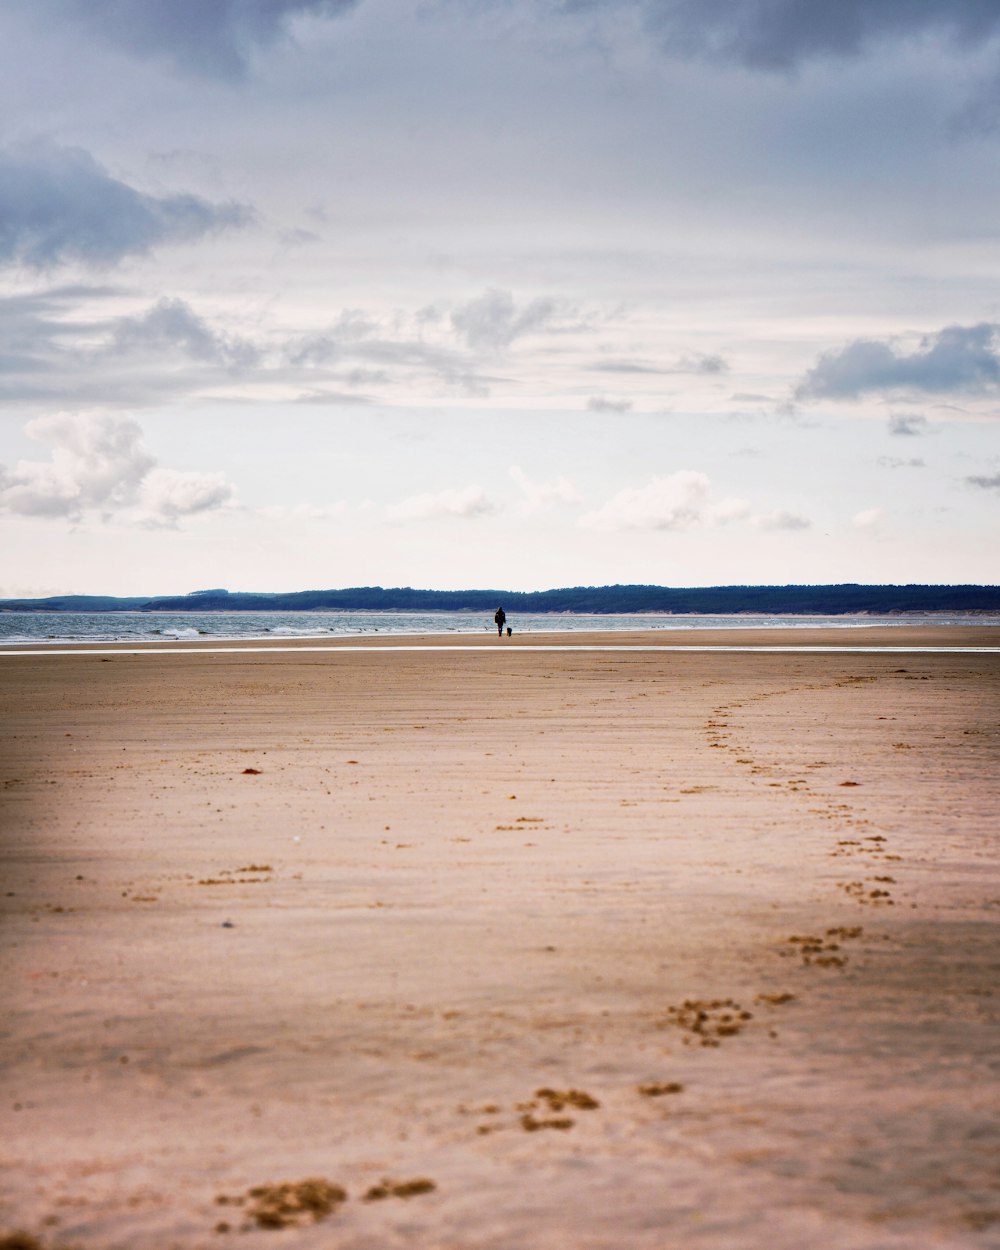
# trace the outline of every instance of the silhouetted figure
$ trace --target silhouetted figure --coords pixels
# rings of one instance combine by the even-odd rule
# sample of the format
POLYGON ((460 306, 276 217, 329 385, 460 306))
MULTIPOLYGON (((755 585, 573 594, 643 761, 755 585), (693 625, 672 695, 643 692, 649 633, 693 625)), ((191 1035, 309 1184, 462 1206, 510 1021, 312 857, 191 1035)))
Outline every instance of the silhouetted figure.
POLYGON ((502 606, 498 606, 494 618, 498 631, 498 637, 502 637, 506 617, 502 606))

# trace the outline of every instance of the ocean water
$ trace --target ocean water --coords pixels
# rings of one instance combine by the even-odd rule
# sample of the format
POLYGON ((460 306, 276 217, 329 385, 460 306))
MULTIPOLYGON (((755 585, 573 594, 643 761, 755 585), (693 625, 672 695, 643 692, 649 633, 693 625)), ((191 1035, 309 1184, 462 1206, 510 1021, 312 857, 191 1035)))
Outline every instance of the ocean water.
MULTIPOLYGON (((490 611, 316 611, 312 612, 124 612, 108 613, 0 612, 0 643, 13 644, 76 642, 141 642, 199 640, 246 640, 296 638, 362 637, 367 635, 468 634, 496 631, 490 611)), ((676 615, 652 613, 633 614, 508 614, 508 623, 517 634, 595 630, 665 630, 773 628, 834 628, 846 631, 861 626, 882 626, 891 631, 894 626, 922 624, 945 625, 1000 625, 1000 615, 946 614, 891 616, 676 615)))

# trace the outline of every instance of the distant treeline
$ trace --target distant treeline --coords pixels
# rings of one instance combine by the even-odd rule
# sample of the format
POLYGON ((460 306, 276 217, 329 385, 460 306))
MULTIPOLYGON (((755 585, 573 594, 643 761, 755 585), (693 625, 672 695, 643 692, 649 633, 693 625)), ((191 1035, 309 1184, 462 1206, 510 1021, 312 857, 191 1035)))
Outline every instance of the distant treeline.
POLYGON ((647 585, 576 587, 533 592, 494 590, 443 591, 376 587, 267 594, 210 590, 174 597, 55 596, 50 598, 0 600, 0 610, 99 612, 130 611, 224 611, 401 610, 492 610, 500 603, 508 613, 618 613, 731 614, 735 613, 836 615, 865 613, 884 614, 915 612, 1000 612, 1000 587, 976 585, 874 585, 840 584, 814 586, 733 586, 702 588, 675 588, 647 585))

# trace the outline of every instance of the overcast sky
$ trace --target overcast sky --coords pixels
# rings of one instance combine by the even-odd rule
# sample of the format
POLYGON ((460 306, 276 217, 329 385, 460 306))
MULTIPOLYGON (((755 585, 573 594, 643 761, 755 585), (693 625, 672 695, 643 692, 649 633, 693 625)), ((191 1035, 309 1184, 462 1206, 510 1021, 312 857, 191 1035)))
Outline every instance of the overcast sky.
POLYGON ((609 583, 1000 582, 1000 6, 993 0, 3 0, 0 32, 0 596, 73 592, 151 594, 203 589, 286 590, 357 585, 532 588, 609 583))

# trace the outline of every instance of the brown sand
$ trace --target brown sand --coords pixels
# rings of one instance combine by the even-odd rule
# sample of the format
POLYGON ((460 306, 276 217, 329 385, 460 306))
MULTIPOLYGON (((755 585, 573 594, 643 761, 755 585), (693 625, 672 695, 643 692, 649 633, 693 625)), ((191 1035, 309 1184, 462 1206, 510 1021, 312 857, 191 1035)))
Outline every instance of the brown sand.
MULTIPOLYGON (((517 636, 483 651, 278 651, 272 654, 0 656, 4 987, 0 1239, 20 1228, 48 1248, 186 1250, 229 1244, 356 1250, 610 1250, 953 1247, 999 1245, 1000 920, 1000 654, 801 654, 524 650, 526 643, 594 640, 517 636)), ((1000 645, 1000 630, 893 631, 827 638, 836 645, 1000 645)), ((599 638, 617 644, 669 641, 660 635, 599 638)))

